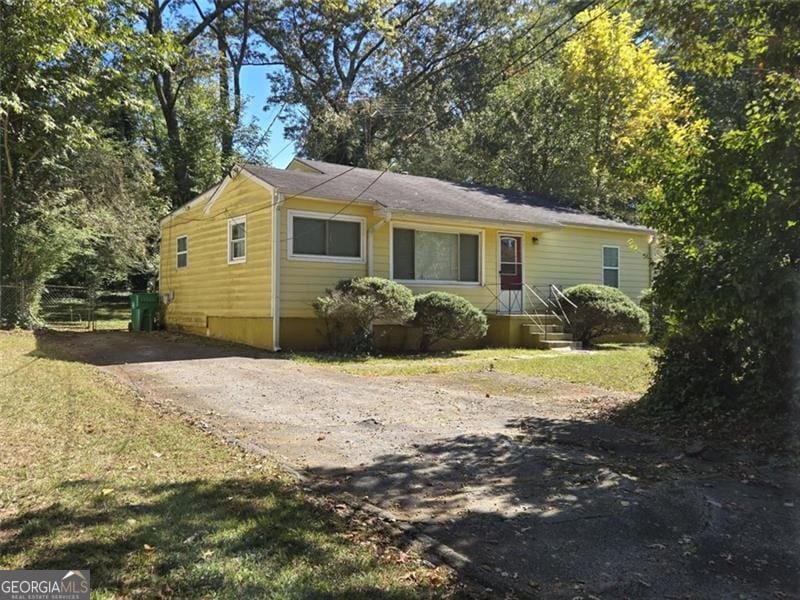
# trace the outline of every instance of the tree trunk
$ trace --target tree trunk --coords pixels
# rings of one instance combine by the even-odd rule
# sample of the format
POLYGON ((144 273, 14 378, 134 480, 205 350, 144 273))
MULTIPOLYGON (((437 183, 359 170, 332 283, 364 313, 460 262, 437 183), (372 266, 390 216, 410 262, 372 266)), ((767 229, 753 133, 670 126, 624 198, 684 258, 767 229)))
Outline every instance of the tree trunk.
MULTIPOLYGON (((226 173, 231 165, 233 155, 234 129, 235 125, 232 118, 230 103, 230 90, 228 53, 226 18, 223 12, 218 19, 215 29, 217 44, 218 91, 219 103, 224 116, 220 131, 222 172, 226 173)), ((215 0, 215 7, 219 8, 222 0, 215 0)))
POLYGON ((167 130, 169 145, 172 175, 175 187, 175 194, 172 199, 174 208, 190 200, 193 196, 192 183, 188 168, 189 160, 182 142, 180 127, 174 105, 163 110, 167 130))

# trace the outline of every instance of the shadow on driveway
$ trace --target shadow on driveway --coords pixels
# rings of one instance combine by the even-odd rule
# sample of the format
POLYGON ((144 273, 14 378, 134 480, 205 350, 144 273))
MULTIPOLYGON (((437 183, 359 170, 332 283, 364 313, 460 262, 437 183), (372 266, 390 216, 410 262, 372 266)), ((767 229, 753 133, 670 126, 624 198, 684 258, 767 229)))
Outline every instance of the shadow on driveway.
POLYGON ((158 334, 97 334, 91 338, 62 338, 60 345, 78 360, 109 366, 153 398, 164 398, 235 436, 304 465, 322 493, 351 492, 396 513, 464 556, 463 576, 491 584, 492 595, 555 598, 763 598, 798 597, 800 581, 798 574, 798 480, 795 465, 781 466, 751 455, 713 461, 687 457, 658 438, 608 424, 558 417, 551 404, 576 401, 604 391, 550 381, 537 392, 489 397, 449 381, 420 378, 362 378, 276 359, 280 355, 184 336, 158 334))
POLYGON ((67 352, 67 358, 75 359, 97 366, 101 366, 224 358, 285 359, 286 355, 250 347, 222 342, 214 339, 170 333, 165 331, 143 332, 100 331, 92 332, 65 332, 48 330, 36 332, 37 339, 43 338, 56 343, 67 352))
POLYGON ((800 588, 798 573, 798 517, 793 503, 797 487, 796 472, 736 463, 714 464, 681 456, 656 438, 604 424, 534 418, 511 421, 506 434, 484 436, 467 434, 417 447, 415 454, 385 456, 358 469, 313 470, 325 492, 343 488, 399 513, 417 514, 427 533, 466 557, 465 575, 490 582, 494 590, 507 590, 524 597, 567 598, 649 598, 796 597, 800 588))

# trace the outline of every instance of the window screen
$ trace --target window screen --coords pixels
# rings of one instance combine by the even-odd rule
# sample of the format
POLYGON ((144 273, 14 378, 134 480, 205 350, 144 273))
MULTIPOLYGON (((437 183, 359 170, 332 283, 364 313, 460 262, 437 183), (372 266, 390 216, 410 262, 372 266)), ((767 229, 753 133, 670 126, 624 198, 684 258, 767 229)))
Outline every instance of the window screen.
POLYGON ((328 230, 327 235, 328 242, 326 254, 333 256, 354 257, 360 257, 360 223, 349 221, 327 221, 327 226, 328 230))
POLYGON ((188 266, 188 236, 182 236, 177 239, 176 260, 177 268, 183 268, 188 266))
POLYGON ((603 266, 610 268, 619 268, 619 248, 613 247, 603 247, 603 266))
POLYGON ((479 282, 479 236, 474 234, 463 234, 394 228, 393 237, 393 275, 395 279, 406 280, 479 282))
POLYGON ((395 279, 410 280, 415 279, 414 260, 415 248, 414 250, 415 231, 408 229, 394 229, 393 238, 393 275, 395 279))
POLYGON ((243 217, 229 220, 229 261, 232 262, 244 261, 246 256, 246 222, 243 217))
POLYGON ((293 226, 293 248, 295 254, 316 255, 326 255, 325 221, 318 219, 299 217, 294 217, 293 226))
POLYGON ((479 279, 479 235, 460 234, 460 267, 459 280, 465 282, 477 282, 479 279))
POLYGON ((615 247, 603 247, 603 285, 614 287, 619 287, 619 248, 615 247))
POLYGON ((296 255, 323 256, 354 258, 361 258, 361 223, 353 221, 335 220, 328 218, 319 218, 294 216, 292 228, 292 253, 296 255))

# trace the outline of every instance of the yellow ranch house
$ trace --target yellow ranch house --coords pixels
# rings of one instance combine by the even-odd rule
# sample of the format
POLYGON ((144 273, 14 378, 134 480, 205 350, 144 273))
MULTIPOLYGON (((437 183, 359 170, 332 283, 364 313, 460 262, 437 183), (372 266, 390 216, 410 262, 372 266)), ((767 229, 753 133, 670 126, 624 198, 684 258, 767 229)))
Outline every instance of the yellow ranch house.
POLYGON ((371 275, 392 279, 410 287, 415 294, 438 289, 463 296, 487 314, 490 328, 485 344, 501 346, 533 346, 547 338, 550 345, 570 343, 547 318, 546 306, 559 303, 559 289, 581 283, 601 283, 619 288, 636 301, 651 282, 652 230, 564 208, 530 194, 296 158, 284 170, 249 164, 235 167, 221 183, 166 216, 161 222, 160 290, 166 327, 269 349, 315 349, 323 346, 326 338, 311 304, 341 279, 371 275))

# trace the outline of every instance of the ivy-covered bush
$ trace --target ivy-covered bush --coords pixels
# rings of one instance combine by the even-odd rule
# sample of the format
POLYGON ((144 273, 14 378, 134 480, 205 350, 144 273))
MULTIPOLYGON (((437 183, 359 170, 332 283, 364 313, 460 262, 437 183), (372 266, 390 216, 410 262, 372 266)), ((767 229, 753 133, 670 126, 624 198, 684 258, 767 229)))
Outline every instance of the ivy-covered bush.
POLYGON ((455 294, 435 291, 416 296, 414 307, 416 314, 412 324, 421 328, 422 332, 420 350, 428 351, 435 342, 446 339, 455 340, 480 339, 486 334, 488 326, 486 316, 469 301, 455 294))
POLYGON ((414 298, 412 293, 407 287, 386 279, 375 277, 362 277, 339 281, 333 290, 328 289, 325 295, 317 298, 313 305, 316 313, 325 323, 330 347, 339 351, 352 352, 363 352, 371 350, 373 344, 372 327, 375 321, 385 321, 401 324, 405 324, 414 317, 414 298))
POLYGON ((564 295, 577 306, 573 307, 566 303, 562 304, 569 318, 573 335, 586 346, 591 346, 594 340, 604 335, 617 333, 646 334, 649 329, 649 319, 645 310, 641 308, 619 289, 601 285, 582 284, 564 290, 564 295))
POLYGON ((650 328, 649 329, 648 339, 651 344, 658 345, 663 345, 667 338, 669 328, 667 322, 665 312, 661 304, 655 298, 652 288, 645 289, 640 298, 639 303, 640 307, 646 311, 648 315, 650 328))

